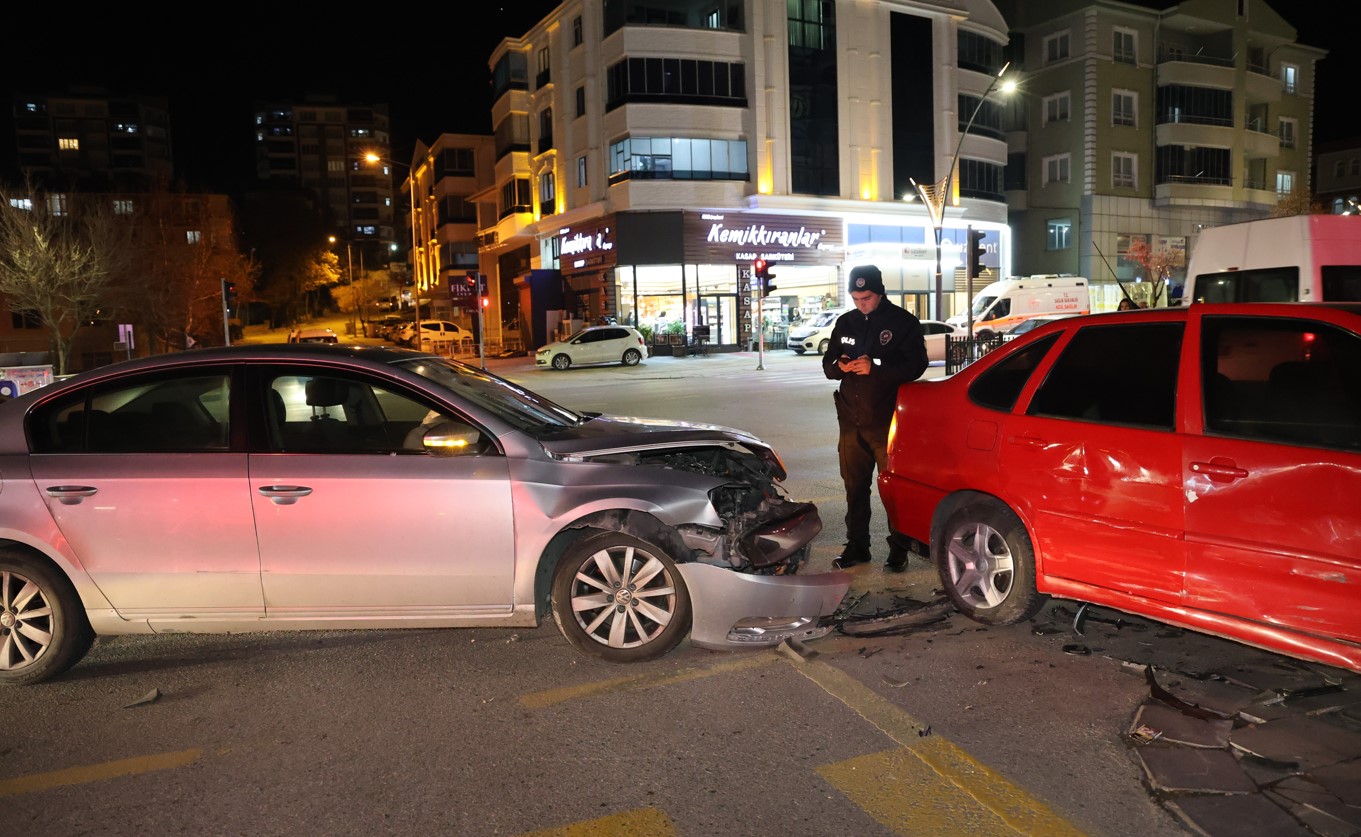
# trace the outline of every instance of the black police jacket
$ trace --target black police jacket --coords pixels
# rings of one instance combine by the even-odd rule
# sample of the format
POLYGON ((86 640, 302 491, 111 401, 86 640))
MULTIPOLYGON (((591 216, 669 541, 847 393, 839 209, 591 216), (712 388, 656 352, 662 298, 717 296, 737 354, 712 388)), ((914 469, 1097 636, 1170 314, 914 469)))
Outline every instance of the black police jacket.
POLYGON ((836 396, 838 422, 859 427, 887 427, 892 419, 899 385, 918 379, 928 366, 923 329, 918 318, 885 297, 867 317, 858 310, 849 311, 838 318, 833 328, 829 348, 821 360, 826 378, 841 381, 836 396), (841 357, 857 358, 865 355, 873 359, 873 371, 868 375, 845 374, 837 364, 841 357))

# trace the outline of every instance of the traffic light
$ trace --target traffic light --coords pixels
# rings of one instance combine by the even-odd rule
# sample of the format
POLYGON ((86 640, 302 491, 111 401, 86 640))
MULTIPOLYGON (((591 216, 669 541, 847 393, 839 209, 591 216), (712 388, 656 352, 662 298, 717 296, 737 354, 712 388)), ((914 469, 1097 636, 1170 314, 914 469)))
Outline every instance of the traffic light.
POLYGON ((776 288, 772 281, 776 276, 770 268, 768 262, 763 259, 756 259, 753 263, 753 272, 757 289, 760 297, 768 297, 776 288))
POLYGON ((969 226, 967 234, 968 238, 967 253, 968 275, 975 278, 979 277, 983 268, 982 259, 986 251, 983 240, 985 234, 983 230, 976 230, 969 226))
POLYGON ((235 283, 222 279, 222 292, 224 307, 229 311, 233 311, 237 303, 237 291, 235 283))

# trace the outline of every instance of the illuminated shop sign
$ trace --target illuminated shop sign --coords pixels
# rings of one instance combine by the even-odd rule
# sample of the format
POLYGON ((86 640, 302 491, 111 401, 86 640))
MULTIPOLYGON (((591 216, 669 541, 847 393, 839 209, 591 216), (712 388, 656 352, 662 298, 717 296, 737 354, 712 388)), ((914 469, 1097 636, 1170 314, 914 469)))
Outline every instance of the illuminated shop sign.
POLYGON ((838 217, 763 215, 735 212, 686 212, 684 220, 684 249, 687 262, 705 263, 746 262, 759 258, 778 263, 811 265, 840 263, 844 257, 843 221, 838 217))
POLYGON ((615 265, 617 261, 614 221, 612 217, 593 225, 576 228, 561 228, 557 236, 560 270, 564 273, 583 272, 615 265))

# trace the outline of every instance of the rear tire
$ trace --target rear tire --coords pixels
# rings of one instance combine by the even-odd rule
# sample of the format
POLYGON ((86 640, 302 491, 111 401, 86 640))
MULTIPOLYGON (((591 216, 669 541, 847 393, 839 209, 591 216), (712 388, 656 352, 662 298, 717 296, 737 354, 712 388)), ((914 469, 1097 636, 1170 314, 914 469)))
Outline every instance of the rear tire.
POLYGON ((674 649, 691 629, 691 607, 687 589, 675 562, 659 547, 621 532, 607 532, 585 538, 572 546, 556 568, 551 595, 553 616, 563 636, 579 651, 615 663, 638 662, 656 659, 674 649))
POLYGON ((1023 523, 1011 510, 995 502, 985 501, 962 507, 949 517, 938 543, 932 545, 933 558, 946 593, 962 613, 980 623, 992 625, 1011 625, 1028 619, 1039 611, 1048 598, 1036 591, 1035 576, 1036 568, 1032 543, 1023 523))
POLYGON ((94 636, 74 588, 66 577, 48 564, 22 552, 5 549, 0 551, 0 685, 27 685, 42 682, 67 670, 88 652, 94 636))
POLYGON ((571 359, 568 355, 559 353, 552 358, 552 367, 560 371, 570 368, 572 363, 571 359))

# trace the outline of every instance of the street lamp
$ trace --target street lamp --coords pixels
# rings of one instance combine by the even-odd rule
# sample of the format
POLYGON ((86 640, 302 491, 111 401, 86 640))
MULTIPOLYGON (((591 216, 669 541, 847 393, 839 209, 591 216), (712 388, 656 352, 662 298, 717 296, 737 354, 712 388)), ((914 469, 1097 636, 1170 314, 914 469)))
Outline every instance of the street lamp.
POLYGON ((1011 62, 1007 61, 994 77, 974 108, 964 128, 961 132, 945 178, 937 183, 924 186, 910 178, 911 183, 922 201, 926 206, 934 228, 935 240, 935 314, 938 319, 944 319, 943 301, 942 246, 943 223, 946 201, 951 200, 958 206, 957 200, 953 200, 952 190, 954 183, 954 176, 963 142, 983 105, 998 83, 1002 81, 1002 92, 1011 92, 1017 86, 1014 80, 1001 81, 1011 62))
MULTIPOLYGON (((418 228, 415 173, 410 164, 403 163, 384 157, 373 151, 363 152, 361 159, 364 163, 371 166, 382 164, 393 166, 400 166, 407 169, 410 204, 410 214, 411 244, 413 256, 419 265, 422 250, 417 242, 418 228)), ((419 325, 420 317, 420 277, 412 277, 416 280, 413 292, 413 320, 419 325)), ((397 243, 393 242, 391 252, 395 253, 397 243)), ((397 296, 400 308, 400 290, 397 296)))
MULTIPOLYGON (((350 239, 346 237, 347 269, 347 277, 352 298, 354 298, 355 291, 351 245, 350 239)), ((353 309, 351 313, 350 330, 352 334, 356 331, 355 312, 353 309)), ((329 243, 333 245, 337 243, 337 237, 331 234, 328 238, 329 243)), ((361 252, 361 276, 363 272, 362 263, 362 249, 361 252)))

